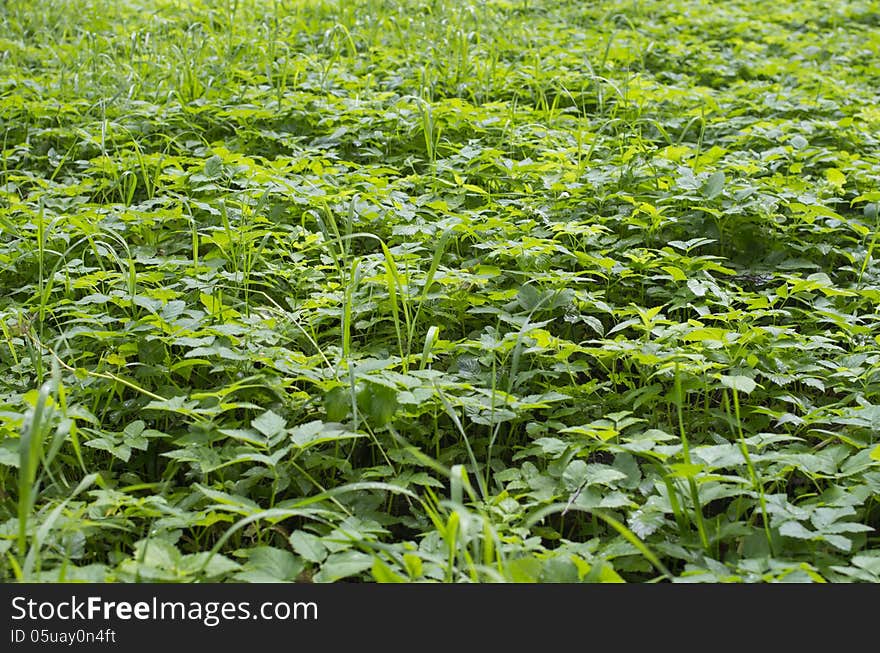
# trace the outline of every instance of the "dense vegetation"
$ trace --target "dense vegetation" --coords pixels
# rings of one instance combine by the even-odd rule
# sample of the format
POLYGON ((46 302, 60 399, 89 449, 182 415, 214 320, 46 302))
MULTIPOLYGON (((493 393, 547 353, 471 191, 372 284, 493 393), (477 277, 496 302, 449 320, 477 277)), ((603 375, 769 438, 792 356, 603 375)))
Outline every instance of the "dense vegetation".
POLYGON ((880 3, 873 0, 818 1, 696 0, 355 0, 180 2, 173 0, 6 0, 0 9, 0 573, 5 580, 212 581, 879 581, 880 267, 873 255, 878 231, 880 3))

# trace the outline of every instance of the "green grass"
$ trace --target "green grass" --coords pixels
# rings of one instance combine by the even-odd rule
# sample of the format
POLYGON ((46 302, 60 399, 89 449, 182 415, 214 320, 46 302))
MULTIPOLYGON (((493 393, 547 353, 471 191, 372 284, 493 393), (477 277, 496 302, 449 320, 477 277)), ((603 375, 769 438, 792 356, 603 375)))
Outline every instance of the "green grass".
POLYGON ((783 2, 730 1, 408 0, 191 2, 6 0, 0 14, 0 580, 50 581, 685 582, 877 582, 880 475, 880 268, 874 255, 878 227, 880 3, 870 0, 783 2))

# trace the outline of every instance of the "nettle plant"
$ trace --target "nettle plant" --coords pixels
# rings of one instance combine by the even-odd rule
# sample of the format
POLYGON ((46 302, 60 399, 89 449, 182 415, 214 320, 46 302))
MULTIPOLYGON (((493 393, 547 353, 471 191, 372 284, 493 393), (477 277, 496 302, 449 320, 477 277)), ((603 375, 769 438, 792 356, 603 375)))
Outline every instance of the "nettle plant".
POLYGON ((0 148, 0 577, 8 580, 310 582, 878 582, 880 359, 877 156, 870 1, 778 3, 771 8, 740 0, 706 10, 698 0, 642 3, 378 1, 189 3, 73 2, 40 5, 11 0, 0 7, 0 148))

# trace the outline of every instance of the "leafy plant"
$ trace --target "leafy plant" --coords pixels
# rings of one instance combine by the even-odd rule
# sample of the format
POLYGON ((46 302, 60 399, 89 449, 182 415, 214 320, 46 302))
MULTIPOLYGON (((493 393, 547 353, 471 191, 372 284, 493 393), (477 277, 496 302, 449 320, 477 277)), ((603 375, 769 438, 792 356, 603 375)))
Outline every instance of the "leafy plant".
POLYGON ((0 568, 0 580, 196 582, 877 582, 880 354, 877 157, 875 5, 864 0, 759 3, 688 0, 583 3, 572 0, 470 3, 441 0, 191 3, 41 2, 7 1, 0 6, 0 568))

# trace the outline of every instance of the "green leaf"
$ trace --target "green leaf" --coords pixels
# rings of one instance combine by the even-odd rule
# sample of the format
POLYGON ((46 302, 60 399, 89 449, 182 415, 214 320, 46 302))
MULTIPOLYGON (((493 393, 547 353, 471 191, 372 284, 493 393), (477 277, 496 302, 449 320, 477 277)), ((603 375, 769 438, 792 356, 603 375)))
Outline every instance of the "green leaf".
POLYGON ((407 582, 406 578, 397 574, 388 567, 383 561, 378 558, 375 558, 372 565, 372 570, 371 570, 373 577, 377 583, 403 583, 407 582))
POLYGON ((356 575, 372 567, 373 563, 373 557, 363 552, 352 550, 331 554, 323 563, 320 570, 313 578, 314 582, 334 582, 344 578, 356 575))
POLYGON ((216 179, 221 176, 223 168, 222 164, 222 160, 219 156, 215 155, 206 160, 204 166, 204 176, 210 180, 216 179))
POLYGON ((541 292, 536 289, 532 284, 524 284, 517 292, 517 301, 522 309, 526 311, 531 311, 538 307, 541 302, 543 296, 541 292))
POLYGON ((841 170, 834 168, 830 168, 825 171, 826 179, 832 184, 838 188, 842 188, 846 183, 847 179, 841 170))
POLYGON ((18 467, 20 463, 20 458, 18 448, 18 441, 11 438, 9 438, 0 443, 0 465, 3 465, 13 467, 18 467))
POLYGON ((796 521, 787 521, 780 526, 779 529, 780 534, 789 537, 808 540, 813 539, 818 534, 812 531, 811 531, 798 522, 796 521))
POLYGON ((341 425, 333 423, 327 423, 320 420, 315 420, 290 429, 290 435, 293 442, 297 445, 303 448, 323 443, 347 439, 352 439, 365 437, 365 434, 346 430, 341 425))
POLYGON ((665 523, 665 515, 659 509, 646 507, 635 511, 629 518, 628 523, 629 527, 636 536, 643 539, 649 536, 661 528, 665 523))
POLYGON ((346 419, 351 412, 352 404, 350 391, 347 387, 341 386, 337 386, 324 394, 324 407, 329 421, 334 422, 340 422, 346 419))
POLYGON ((542 437, 534 440, 533 444, 542 452, 552 457, 556 457, 562 455, 568 447, 569 444, 557 438, 549 437, 542 437))
POLYGON ((304 568, 304 563, 289 551, 269 546, 260 546, 242 551, 242 553, 247 559, 240 572, 235 575, 235 579, 240 581, 253 583, 276 582, 293 582, 304 568))
POLYGON ((114 457, 118 458, 124 462, 128 462, 131 456, 131 449, 127 444, 119 443, 111 439, 99 437, 101 438, 93 438, 83 443, 89 447, 105 451, 112 454, 114 457))
POLYGON ((422 560, 418 555, 411 553, 407 553, 403 555, 404 563, 410 578, 414 580, 422 577, 423 573, 423 565, 422 560))
POLYGON ((581 460, 573 460, 566 468, 563 473, 563 481, 567 489, 572 490, 577 488, 587 481, 586 474, 587 464, 581 460))
POLYGON ((521 557, 508 562, 506 566, 506 574, 512 582, 523 583, 535 583, 540 575, 542 567, 541 561, 534 557, 521 557))
POLYGON ((725 375, 721 375, 720 379, 722 384, 727 387, 749 395, 756 387, 755 381, 749 377, 740 375, 735 375, 731 376, 725 375))
POLYGON ((181 555, 174 545, 166 541, 159 539, 153 539, 149 540, 141 540, 136 547, 134 556, 148 566, 166 570, 176 570, 181 562, 181 555))
POLYGON ((704 194, 707 199, 713 199, 722 193, 725 182, 725 174, 721 171, 717 171, 710 176, 706 183, 704 194))
POLYGON ((704 465, 692 463, 677 463, 667 466, 670 472, 670 476, 677 478, 692 478, 698 475, 705 467, 704 465))
POLYGON ((251 425, 261 433, 267 437, 271 437, 279 433, 285 429, 286 425, 286 420, 270 410, 267 411, 251 421, 251 425))
POLYGON ((595 463, 588 464, 580 460, 575 460, 570 463, 563 474, 563 479, 569 488, 577 487, 584 483, 586 486, 599 485, 614 486, 617 482, 626 478, 625 474, 607 465, 595 463))
POLYGON ((688 277, 681 269, 675 266, 664 266, 660 269, 662 269, 668 273, 672 277, 674 281, 687 281, 688 277))
POLYGON ((359 409, 367 416, 374 427, 383 426, 391 421, 399 406, 397 398, 397 391, 384 385, 369 382, 358 392, 356 400, 359 409))
POLYGON ((201 573, 210 578, 216 578, 221 576, 225 576, 240 569, 240 564, 220 554, 213 554, 208 551, 204 551, 193 554, 190 554, 183 557, 179 570, 187 574, 194 574, 201 573))
POLYGON ((298 529, 290 535, 289 541, 293 550, 303 558, 311 562, 318 563, 322 562, 328 555, 328 550, 317 536, 298 529))
POLYGON ((809 144, 806 138, 805 138, 799 134, 797 134, 789 141, 794 150, 801 150, 809 144))
POLYGON ((197 483, 193 486, 208 498, 221 505, 234 509, 234 511, 244 515, 249 515, 260 511, 260 506, 252 500, 246 497, 232 494, 215 490, 197 483))

